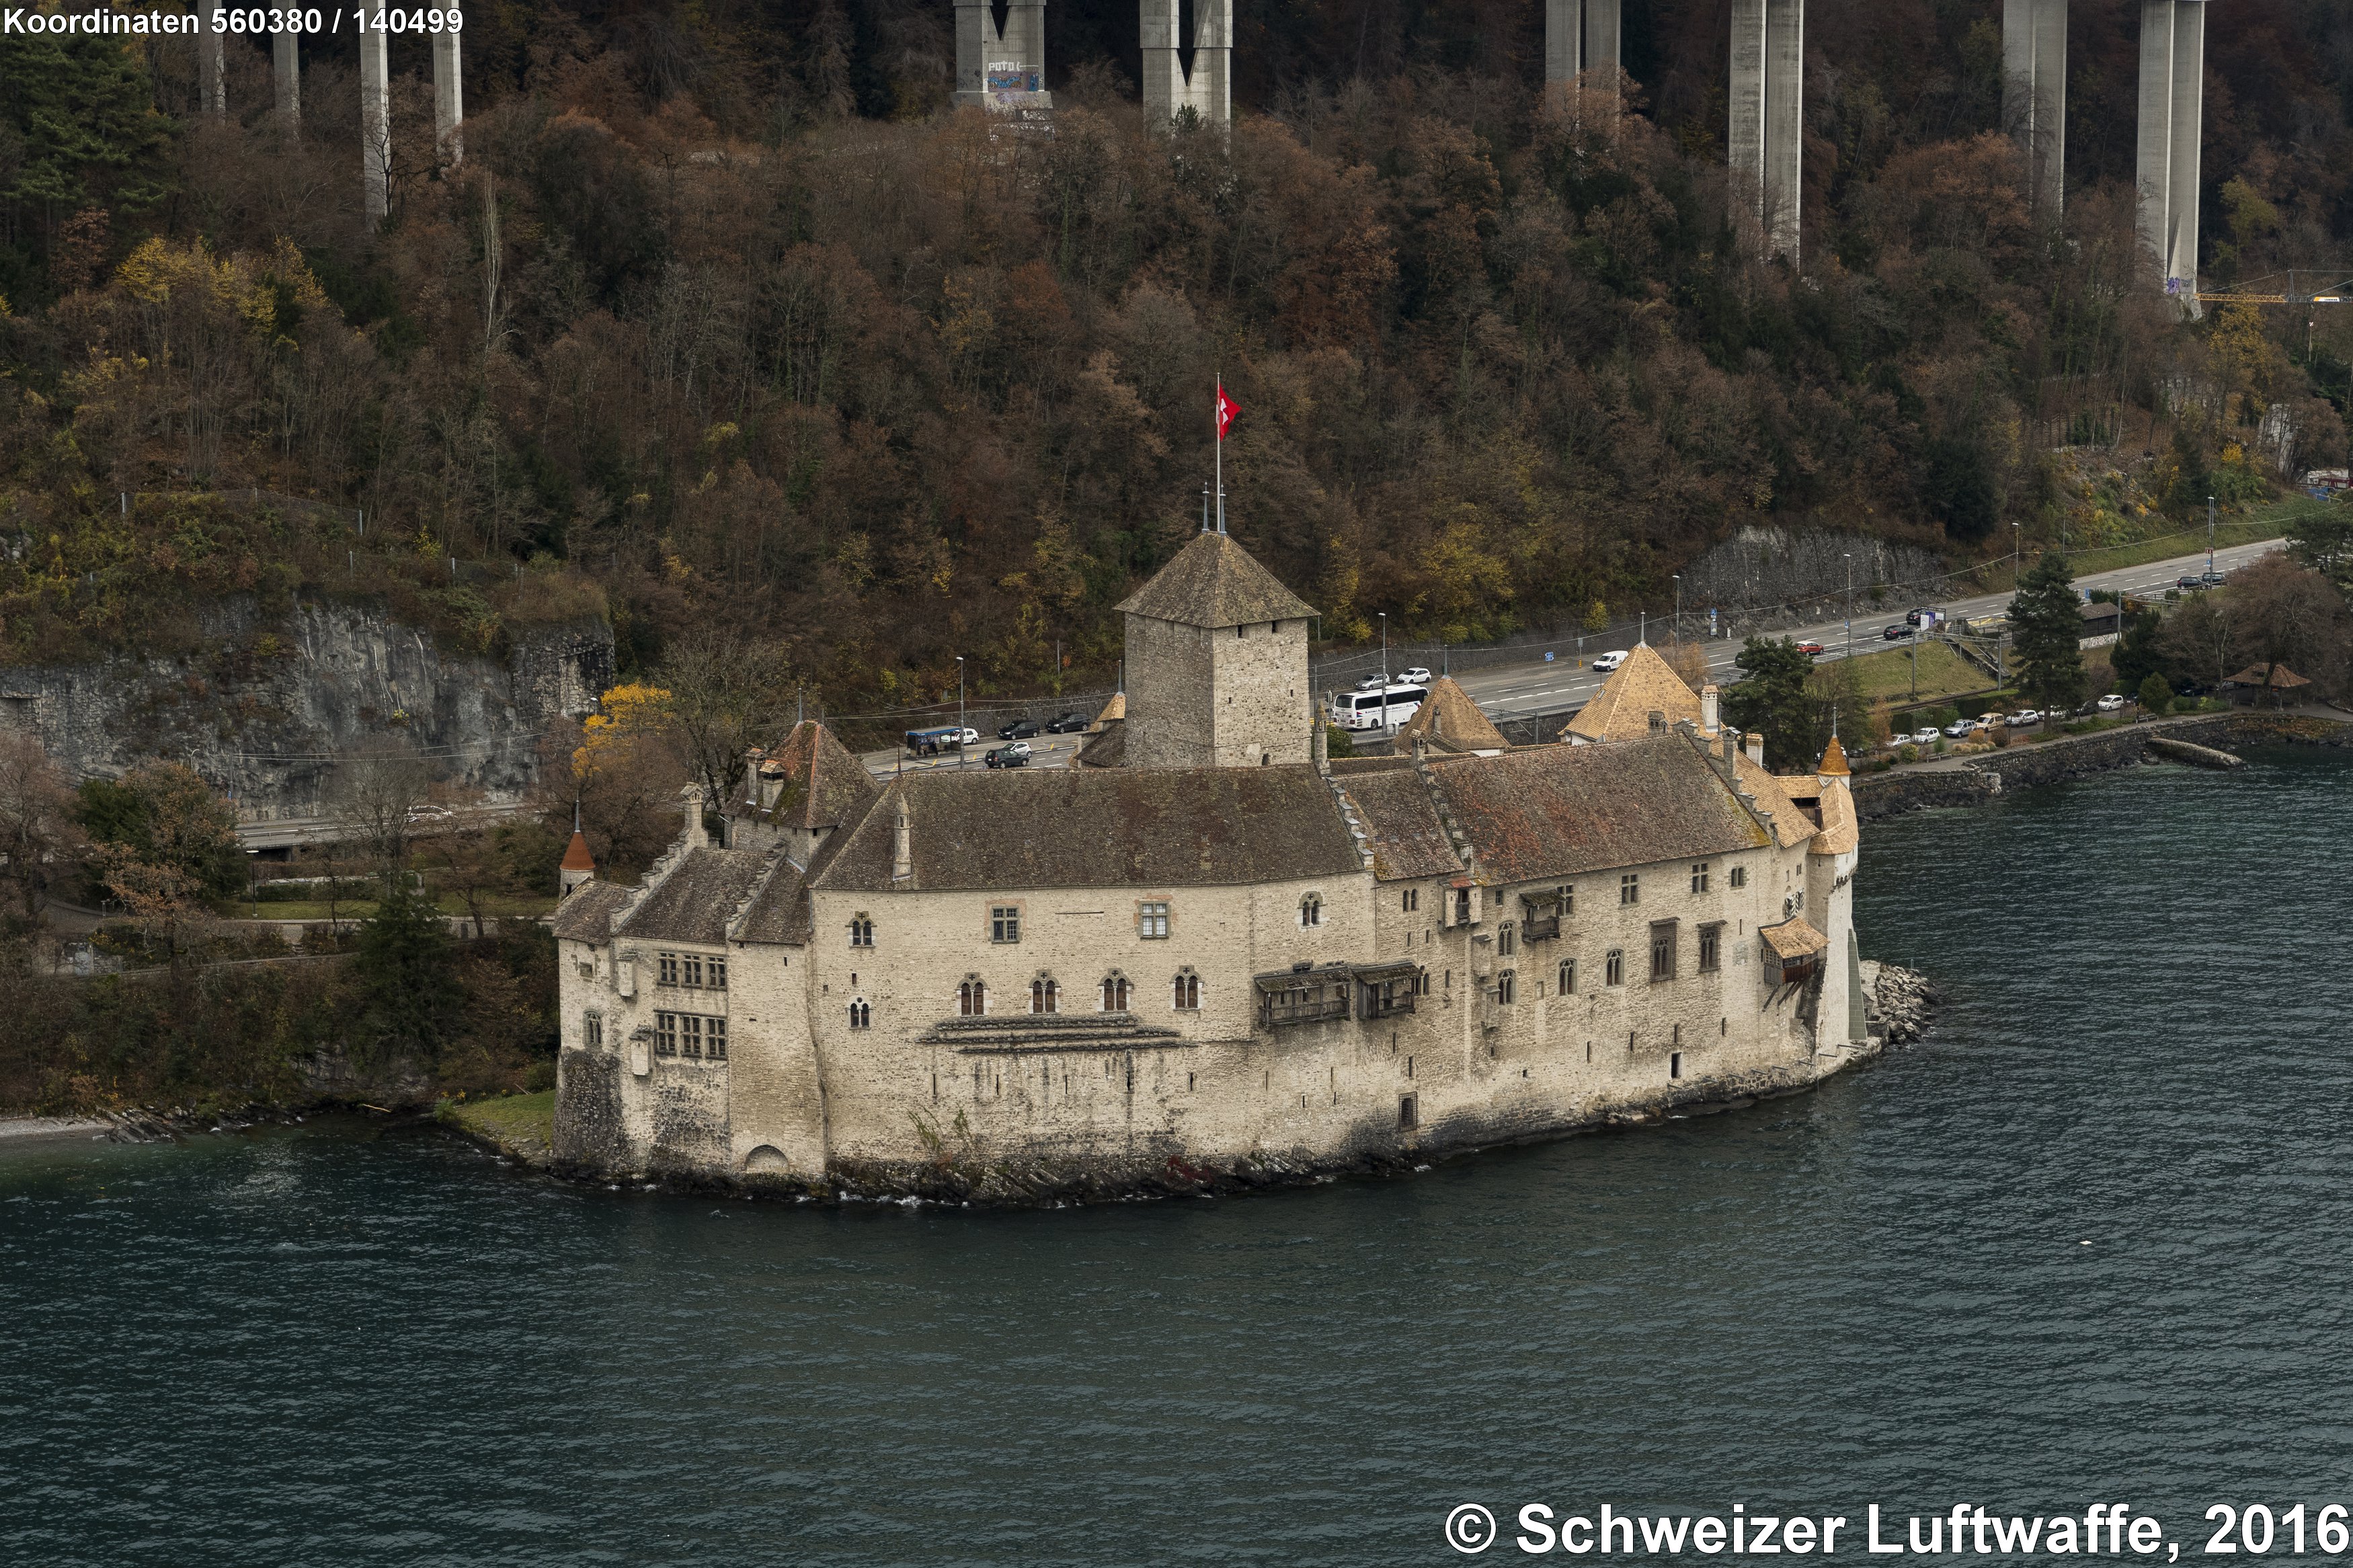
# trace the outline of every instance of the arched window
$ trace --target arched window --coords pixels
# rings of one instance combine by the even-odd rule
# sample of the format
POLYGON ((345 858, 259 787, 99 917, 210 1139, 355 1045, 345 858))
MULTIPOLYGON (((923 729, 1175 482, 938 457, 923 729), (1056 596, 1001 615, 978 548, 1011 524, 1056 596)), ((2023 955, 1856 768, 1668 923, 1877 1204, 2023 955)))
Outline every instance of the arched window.
POLYGON ((860 913, 849 923, 849 944, 854 947, 865 947, 870 948, 873 946, 873 923, 871 918, 860 913))
POLYGON ((1496 999, 1500 1005, 1513 1005, 1516 998, 1516 975, 1514 971, 1504 970, 1497 976, 1496 999))
POLYGON ((1557 990, 1559 994, 1566 995, 1574 994, 1577 989, 1577 963, 1575 959, 1562 960, 1559 967, 1557 990))
POLYGON ((1300 905, 1299 924, 1303 929, 1316 927, 1321 925, 1324 904, 1320 894, 1311 892, 1303 899, 1300 905))
POLYGON ((1030 994, 1030 1010, 1032 1014, 1045 1015, 1059 1013, 1059 985, 1051 977, 1042 975, 1033 980, 1030 994))
POLYGON ((1186 1011, 1198 1010, 1200 1004, 1200 983, 1198 974, 1188 969, 1174 976, 1173 990, 1173 1005, 1176 1010, 1186 1011))
POLYGON ((958 987, 959 1015, 965 1016, 981 1016, 986 1011, 985 984, 976 977, 968 977, 958 987))
POLYGON ((864 998, 851 1000, 848 1006, 849 1026, 852 1029, 865 1029, 871 1026, 871 1006, 864 998))
POLYGON ((1129 1009, 1130 984, 1123 974, 1115 971, 1103 979, 1101 992, 1101 1007, 1103 1012, 1125 1012, 1129 1009))

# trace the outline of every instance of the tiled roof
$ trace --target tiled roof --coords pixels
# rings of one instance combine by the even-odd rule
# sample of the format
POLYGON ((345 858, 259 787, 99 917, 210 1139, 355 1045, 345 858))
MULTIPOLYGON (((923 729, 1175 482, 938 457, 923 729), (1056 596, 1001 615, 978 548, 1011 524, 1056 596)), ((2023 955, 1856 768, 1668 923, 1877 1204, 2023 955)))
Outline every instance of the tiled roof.
POLYGON ((717 944, 727 941, 727 923, 769 863, 769 856, 759 852, 702 847, 690 850, 658 885, 618 923, 615 935, 645 939, 717 944))
POLYGON ((1607 745, 1525 747, 1494 758, 1456 758, 1430 770, 1432 787, 1470 840, 1482 881, 1507 883, 1729 852, 1766 845, 1767 835, 1696 748, 1681 733, 1607 745))
POLYGON ((1850 790, 1843 782, 1834 779, 1821 793, 1819 802, 1821 826, 1813 836, 1810 850, 1814 854, 1833 855, 1853 852, 1859 846, 1859 825, 1850 790))
POLYGON ((2296 674, 2284 665, 2271 667, 2256 663, 2230 677, 2225 683, 2232 686, 2263 688, 2268 684, 2270 689, 2285 689, 2312 684, 2308 679, 2296 674))
POLYGON ((1089 732, 1099 731, 1112 722, 1123 721, 1126 718, 1127 697, 1124 690, 1114 692, 1105 703, 1089 728, 1089 732))
POLYGON ((1652 732, 1649 715, 1658 711, 1670 730, 1679 719, 1698 721, 1702 716, 1701 700, 1656 651, 1646 644, 1638 644, 1620 666, 1561 731, 1563 740, 1574 736, 1588 741, 1620 741, 1641 739, 1652 732))
POLYGON ((1377 879, 1393 880, 1461 874, 1464 869, 1422 778, 1409 764, 1400 767, 1349 773, 1336 775, 1367 831, 1377 879))
POLYGON ((1834 733, 1829 740, 1817 771, 1819 774, 1825 776, 1851 776, 1851 770, 1839 738, 1834 733))
POLYGON ((1430 684, 1428 699, 1419 706, 1413 718, 1400 728, 1396 744, 1409 749, 1414 737, 1425 738, 1432 744, 1456 752, 1506 751, 1510 743, 1459 684, 1442 676, 1430 684))
POLYGON ((572 836, 561 862, 561 870, 594 870, 596 867, 592 853, 583 832, 576 828, 572 836))
POLYGON ((819 721, 804 720, 757 766, 754 779, 745 781, 747 794, 764 781, 776 781, 779 786, 774 806, 762 810, 744 800, 734 803, 734 812, 781 826, 807 829, 838 827, 860 816, 879 792, 865 766, 819 721))
POLYGON ((1192 626, 1219 628, 1252 623, 1312 617, 1317 613, 1287 588, 1228 534, 1199 533, 1139 590, 1117 606, 1118 611, 1192 626))
POLYGON ((778 857, 772 872, 759 887, 748 909, 732 934, 737 941, 805 945, 811 932, 811 909, 802 871, 788 860, 778 857))
POLYGON ((1229 885, 1356 872, 1362 865, 1329 786, 1308 766, 1246 768, 1103 769, 913 773, 895 778, 863 820, 829 843, 807 879, 814 889, 884 891, 892 888, 901 803, 909 820, 911 878, 901 885, 918 889, 1142 886, 1229 885))
POLYGON ((599 880, 583 883, 562 900, 549 923, 557 939, 601 943, 610 937, 610 917, 627 903, 635 890, 599 880))
POLYGON ((1777 955, 1785 960, 1802 957, 1825 951, 1829 944, 1828 938, 1801 917, 1793 917, 1776 925, 1760 927, 1758 933, 1777 955))
MULTIPOLYGON (((1751 798, 1757 809, 1770 816, 1775 840, 1786 848, 1806 842, 1815 830, 1815 823, 1800 810, 1788 787, 1799 781, 1782 779, 1746 755, 1745 750, 1736 752, 1734 760, 1735 773, 1742 791, 1751 798)), ((1802 782, 1810 798, 1816 786, 1811 778, 1802 782)))

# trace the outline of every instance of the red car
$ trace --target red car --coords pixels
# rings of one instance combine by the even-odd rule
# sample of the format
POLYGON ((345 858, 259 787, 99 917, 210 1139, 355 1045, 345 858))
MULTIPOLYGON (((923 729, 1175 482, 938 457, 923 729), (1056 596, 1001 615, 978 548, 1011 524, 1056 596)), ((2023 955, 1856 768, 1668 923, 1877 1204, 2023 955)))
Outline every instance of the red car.
POLYGON ((1799 651, 1810 656, 1820 657, 1826 651, 1825 647, 1818 642, 1805 641, 1797 645, 1799 651))

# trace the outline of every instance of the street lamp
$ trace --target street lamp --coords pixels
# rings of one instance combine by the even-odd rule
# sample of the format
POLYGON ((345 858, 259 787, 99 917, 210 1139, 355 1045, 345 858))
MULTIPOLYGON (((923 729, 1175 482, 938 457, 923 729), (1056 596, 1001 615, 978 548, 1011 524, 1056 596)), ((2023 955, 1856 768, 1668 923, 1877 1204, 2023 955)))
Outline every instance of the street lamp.
POLYGON ((1847 582, 1846 645, 1845 657, 1851 659, 1853 656, 1852 642, 1853 577, 1851 552, 1841 555, 1846 562, 1847 582))
POLYGON ((1679 645, 1681 641, 1681 581, 1680 574, 1672 574, 1674 584, 1674 601, 1673 640, 1679 645))
POLYGON ((1376 612, 1379 622, 1381 640, 1381 676, 1382 692, 1380 709, 1382 728, 1386 735, 1388 722, 1388 718, 1389 676, 1387 659, 1386 612, 1376 612))
POLYGON ((960 769, 965 766, 965 756, 966 749, 965 737, 966 729, 965 708, 965 656, 955 656, 958 667, 959 685, 958 764, 960 769))
POLYGON ((2207 530, 2208 535, 2206 573, 2211 576, 2214 570, 2215 498, 2211 494, 2208 499, 2207 530))

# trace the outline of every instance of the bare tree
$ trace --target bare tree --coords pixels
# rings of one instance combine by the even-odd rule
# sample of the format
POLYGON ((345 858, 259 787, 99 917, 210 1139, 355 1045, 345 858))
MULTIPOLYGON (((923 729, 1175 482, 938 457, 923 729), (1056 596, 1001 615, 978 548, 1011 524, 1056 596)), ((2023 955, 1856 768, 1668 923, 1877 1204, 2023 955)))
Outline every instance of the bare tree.
POLYGON ((417 823, 416 812, 427 802, 433 780, 431 765, 410 747, 387 745, 341 759, 328 795, 328 814, 336 836, 356 846, 372 863, 387 891, 406 866, 417 823))
POLYGON ((65 875, 81 843, 71 816, 72 797, 64 779, 35 736, 0 731, 0 875, 14 884, 26 922, 37 926, 43 918, 47 889, 65 875))
POLYGON ((747 639, 734 632, 706 625, 672 644, 659 675, 659 683, 670 691, 668 720, 691 776, 699 779, 714 805, 727 802, 744 775, 745 749, 773 726, 790 700, 791 667, 780 645, 747 639))

